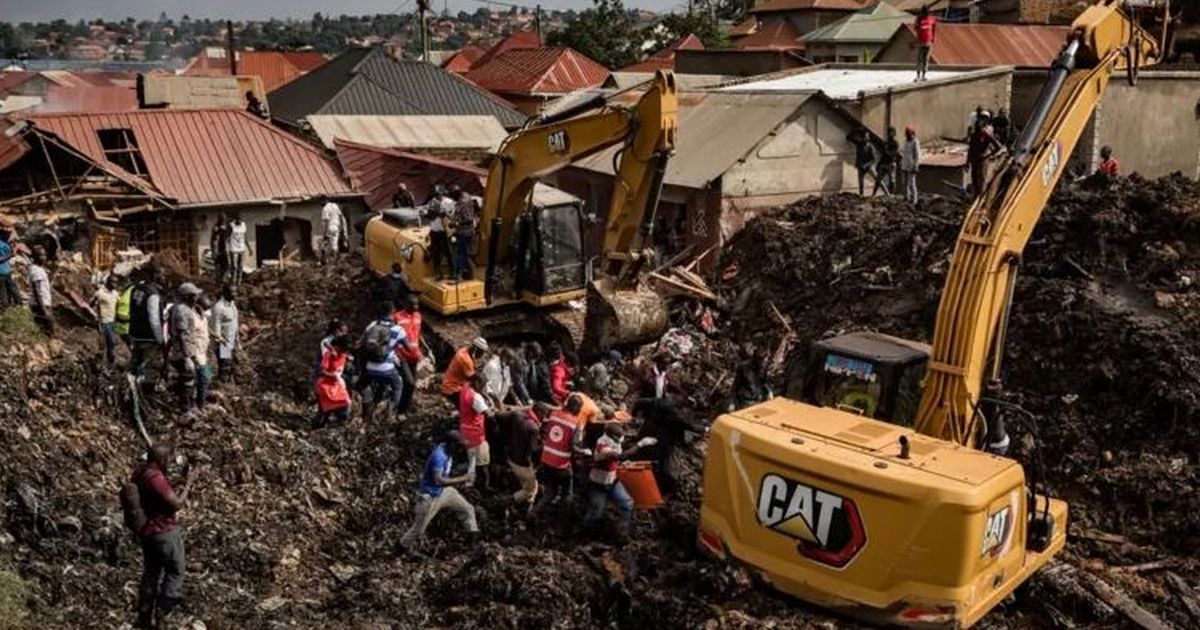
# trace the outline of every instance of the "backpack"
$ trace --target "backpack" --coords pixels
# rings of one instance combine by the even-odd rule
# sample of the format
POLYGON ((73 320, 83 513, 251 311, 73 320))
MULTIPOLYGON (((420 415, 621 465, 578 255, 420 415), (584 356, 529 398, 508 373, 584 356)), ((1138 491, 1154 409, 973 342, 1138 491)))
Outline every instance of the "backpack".
POLYGON ((387 323, 377 322, 368 329, 365 336, 363 347, 364 353, 368 361, 378 363, 388 362, 389 348, 391 333, 391 325, 387 323))
POLYGON ((119 489, 118 498, 122 509, 124 525, 136 536, 138 537, 149 520, 142 504, 140 483, 146 478, 146 471, 142 471, 136 479, 127 480, 119 489))

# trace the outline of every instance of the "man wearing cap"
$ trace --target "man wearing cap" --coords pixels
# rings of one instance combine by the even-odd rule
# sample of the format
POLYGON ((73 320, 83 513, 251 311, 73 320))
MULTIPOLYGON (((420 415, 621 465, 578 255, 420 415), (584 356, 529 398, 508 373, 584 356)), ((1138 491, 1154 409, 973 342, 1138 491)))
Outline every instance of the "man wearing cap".
POLYGON ((487 341, 480 337, 476 337, 469 346, 461 348, 455 353, 443 376, 440 390, 443 396, 457 409, 459 404, 459 393, 470 381, 476 374, 476 364, 487 354, 489 347, 487 341))
POLYGON ((195 384, 199 362, 194 354, 198 344, 196 337, 197 331, 196 303, 202 291, 193 283, 185 282, 178 287, 178 300, 168 314, 170 337, 168 344, 168 357, 177 376, 176 394, 182 404, 190 409, 195 406, 195 384))

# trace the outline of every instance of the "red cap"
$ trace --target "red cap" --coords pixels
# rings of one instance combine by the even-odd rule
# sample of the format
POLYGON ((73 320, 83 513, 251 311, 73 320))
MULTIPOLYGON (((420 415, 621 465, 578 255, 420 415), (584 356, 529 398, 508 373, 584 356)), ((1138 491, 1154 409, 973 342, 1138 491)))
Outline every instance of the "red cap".
POLYGON ((907 125, 905 128, 905 132, 908 133, 916 133, 916 129, 915 125, 907 125))

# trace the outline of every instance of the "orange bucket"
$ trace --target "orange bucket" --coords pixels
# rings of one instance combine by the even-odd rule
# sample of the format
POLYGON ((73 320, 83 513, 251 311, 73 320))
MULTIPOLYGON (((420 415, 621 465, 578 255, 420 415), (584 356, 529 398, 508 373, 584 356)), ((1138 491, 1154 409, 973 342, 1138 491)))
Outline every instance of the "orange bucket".
POLYGON ((658 485, 653 473, 652 462, 646 461, 624 463, 617 471, 617 478, 629 493, 637 508, 644 509, 652 509, 662 506, 663 500, 658 485))

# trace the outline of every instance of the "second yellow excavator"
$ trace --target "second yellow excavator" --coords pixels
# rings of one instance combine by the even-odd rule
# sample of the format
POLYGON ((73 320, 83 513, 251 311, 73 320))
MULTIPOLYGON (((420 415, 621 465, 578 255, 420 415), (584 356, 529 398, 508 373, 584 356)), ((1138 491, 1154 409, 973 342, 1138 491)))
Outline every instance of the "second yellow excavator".
POLYGON ((469 280, 440 279, 427 254, 430 246, 428 226, 397 221, 386 215, 369 220, 365 229, 367 267, 380 275, 389 273, 393 264, 399 262, 427 309, 442 317, 433 324, 434 334, 453 346, 476 337, 547 337, 590 354, 618 345, 646 342, 661 336, 667 325, 666 308, 657 294, 636 284, 637 266, 644 261, 666 165, 675 145, 677 102, 674 74, 660 70, 644 87, 644 93, 633 107, 616 106, 601 94, 551 115, 535 118, 504 141, 489 168, 469 280), (615 145, 621 145, 601 252, 588 252, 584 212, 578 199, 540 184, 539 180, 582 158, 615 145), (586 312, 566 306, 586 298, 586 312), (593 277, 593 262, 600 271, 593 277))
POLYGON ((1125 15, 1118 0, 1103 0, 1081 13, 1009 158, 968 211, 957 242, 941 299, 931 347, 877 333, 856 333, 821 341, 813 354, 807 392, 819 406, 780 398, 724 415, 712 427, 705 465, 698 543, 716 557, 750 566, 777 589, 844 613, 880 623, 932 627, 969 627, 1065 547, 1068 509, 1063 501, 1046 496, 1041 475, 1006 457, 1007 435, 998 422, 1000 365, 1016 273, 1025 245, 1113 73, 1156 62, 1162 50, 1157 40, 1125 15))

